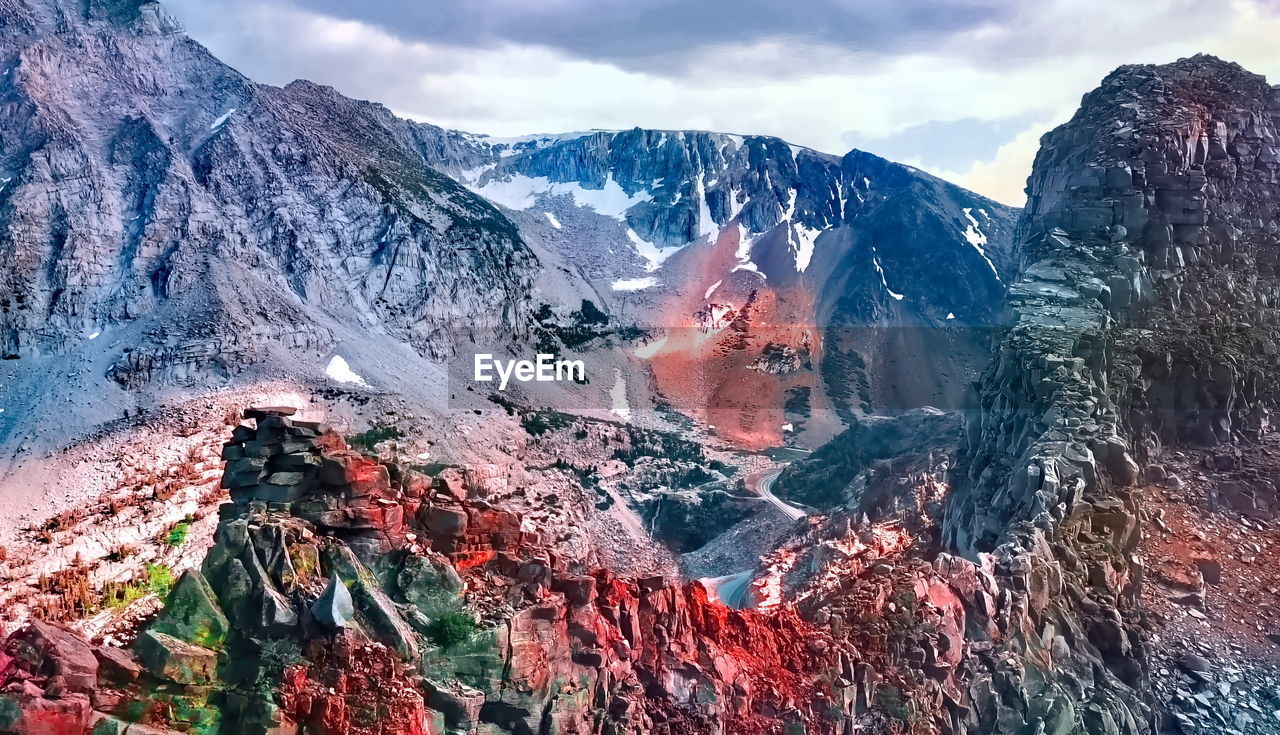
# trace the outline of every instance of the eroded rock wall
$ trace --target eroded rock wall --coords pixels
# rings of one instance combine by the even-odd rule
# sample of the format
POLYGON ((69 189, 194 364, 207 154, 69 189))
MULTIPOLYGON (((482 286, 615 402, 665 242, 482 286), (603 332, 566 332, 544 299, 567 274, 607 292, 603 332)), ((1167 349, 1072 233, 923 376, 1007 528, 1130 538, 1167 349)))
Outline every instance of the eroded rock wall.
POLYGON ((1137 550, 1142 502, 1132 489, 1145 463, 1169 444, 1244 441, 1265 430, 1274 392, 1264 376, 1274 375, 1280 194, 1280 98, 1264 79, 1213 57, 1197 56, 1165 66, 1123 66, 1087 95, 1074 119, 1045 136, 1028 187, 1029 201, 1018 230, 1022 275, 1009 291, 1010 326, 980 384, 982 413, 971 425, 961 467, 965 475, 948 507, 944 540, 964 555, 990 562, 1005 593, 989 611, 996 657, 977 660, 970 691, 980 706, 969 720, 978 731, 1016 732, 1044 721, 1047 732, 1146 733, 1159 720, 1147 697, 1146 640, 1134 602, 1144 572, 1137 550))

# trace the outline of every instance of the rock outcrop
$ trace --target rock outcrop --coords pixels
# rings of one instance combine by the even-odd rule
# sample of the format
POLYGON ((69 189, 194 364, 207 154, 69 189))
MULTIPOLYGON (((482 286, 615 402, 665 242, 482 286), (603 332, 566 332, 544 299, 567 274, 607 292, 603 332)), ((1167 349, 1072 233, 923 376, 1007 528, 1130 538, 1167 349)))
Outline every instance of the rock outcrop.
MULTIPOLYGON (((710 600, 703 585, 658 577, 627 579, 561 558, 526 519, 472 497, 464 484, 429 477, 355 453, 325 425, 289 419, 294 409, 258 408, 245 413, 257 426, 238 426, 224 451, 229 502, 222 506, 216 542, 201 567, 178 580, 159 615, 140 632, 130 652, 92 646, 65 630, 38 623, 11 637, 0 666, 0 733, 34 733, 41 718, 58 718, 60 733, 123 732, 128 723, 193 732, 426 733, 651 733, 844 732, 848 723, 883 721, 876 690, 890 681, 903 719, 913 712, 903 700, 924 683, 897 678, 886 654, 885 631, 892 631, 894 646, 912 649, 920 638, 935 658, 955 659, 961 648, 933 640, 963 628, 957 607, 937 614, 946 625, 923 627, 938 591, 909 577, 880 575, 857 591, 869 616, 910 607, 910 616, 882 629, 842 627, 824 604, 737 611, 710 600)), ((835 523, 823 533, 849 551, 838 558, 845 574, 872 575, 870 554, 905 548, 835 523)), ((936 671, 938 681, 951 677, 950 663, 936 671)), ((940 697, 937 681, 923 690, 940 697)), ((839 584, 826 594, 846 596, 839 584)))
POLYGON ((972 425, 960 468, 966 475, 949 504, 945 525, 946 544, 992 566, 1005 593, 985 612, 1000 631, 997 657, 973 660, 969 722, 976 731, 1016 732, 1042 726, 1044 732, 1143 733, 1158 731, 1162 717, 1149 694, 1148 637, 1135 604, 1144 569, 1137 556, 1143 502, 1133 489, 1147 463, 1169 445, 1247 441, 1264 431, 1275 394, 1266 376, 1275 374, 1280 194, 1280 96, 1260 77, 1212 57, 1198 56, 1167 65, 1121 67, 1087 96, 1071 121, 1045 136, 1028 186, 1029 202, 1019 227, 1020 278, 1010 289, 1011 326, 981 384, 982 415, 972 425))

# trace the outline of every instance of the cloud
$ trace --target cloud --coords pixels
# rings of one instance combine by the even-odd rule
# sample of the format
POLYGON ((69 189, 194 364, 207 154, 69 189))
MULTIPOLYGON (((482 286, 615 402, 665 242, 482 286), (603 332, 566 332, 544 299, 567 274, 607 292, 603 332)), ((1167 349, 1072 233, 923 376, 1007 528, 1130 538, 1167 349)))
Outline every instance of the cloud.
POLYGON ((909 0, 905 3, 822 0, 812 3, 645 0, 472 0, 339 2, 335 0, 169 0, 170 9, 216 54, 260 82, 283 84, 300 77, 334 86, 347 95, 382 102, 400 114, 452 128, 502 135, 600 128, 700 129, 773 135, 824 151, 843 154, 851 144, 937 173, 1001 201, 1017 204, 1041 133, 1069 118, 1083 95, 1119 64, 1165 62, 1203 50, 1230 58, 1257 72, 1280 77, 1280 17, 1261 0, 1116 2, 1108 0, 987 1, 957 5, 939 0, 909 0))
POLYGON ((995 156, 998 150, 1015 135, 1023 130, 1039 116, 1024 114, 1009 118, 990 120, 967 118, 952 120, 931 120, 885 135, 874 135, 850 131, 843 136, 844 142, 851 147, 875 151, 878 155, 897 161, 929 161, 928 166, 945 170, 963 169, 973 164, 975 158, 985 159, 995 156))
MULTIPOLYGON (((895 53, 937 45, 938 39, 1009 18, 1017 6, 1008 0, 810 0, 802 4, 772 0, 590 0, 437 0, 427 3, 398 0, 297 0, 299 8, 333 17, 358 20, 411 40, 473 48, 491 48, 510 43, 550 48, 575 57, 608 62, 625 69, 661 75, 683 69, 713 49, 784 39, 791 47, 845 48, 862 54, 895 53)), ((752 70, 755 75, 792 74, 797 70, 791 65, 775 67, 762 66, 752 70)), ((804 60, 806 64, 821 65, 824 57, 816 54, 804 60)))

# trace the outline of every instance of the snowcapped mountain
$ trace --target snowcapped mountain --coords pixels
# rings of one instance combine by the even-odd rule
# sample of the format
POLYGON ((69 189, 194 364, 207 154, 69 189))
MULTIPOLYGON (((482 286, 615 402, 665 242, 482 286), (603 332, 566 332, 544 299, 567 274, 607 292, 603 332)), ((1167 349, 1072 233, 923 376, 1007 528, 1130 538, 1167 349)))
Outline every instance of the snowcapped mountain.
POLYGON ((658 393, 682 407, 720 414, 718 426, 736 437, 775 442, 783 425, 795 430, 813 408, 831 409, 845 419, 859 411, 957 404, 983 358, 988 327, 996 320, 1011 264, 1010 244, 1016 211, 909 167, 856 150, 840 158, 770 137, 687 131, 590 131, 504 140, 424 127, 428 159, 503 209, 517 222, 526 241, 562 258, 594 285, 602 301, 669 341, 646 355, 657 377, 658 393), (772 363, 767 355, 793 354, 804 370, 772 363), (667 371, 663 363, 682 351, 685 356, 667 371), (746 392, 761 398, 743 402, 730 396, 746 392), (682 339, 690 329, 703 337, 682 339), (687 385, 693 365, 696 386, 687 385))
MULTIPOLYGON (((153 1, 14 0, 0 5, 0 247, 8 268, 0 286, 0 341, 5 357, 0 438, 13 436, 32 417, 46 416, 68 390, 101 397, 75 423, 85 427, 154 399, 156 386, 200 393, 270 376, 328 382, 324 366, 345 354, 353 374, 392 393, 413 385, 445 400, 442 361, 455 351, 460 329, 468 341, 511 342, 533 337, 541 304, 567 314, 587 300, 608 311, 615 323, 640 326, 650 341, 602 363, 618 371, 634 398, 671 404, 752 443, 776 443, 787 424, 798 433, 814 412, 833 411, 844 420, 857 411, 953 401, 971 377, 969 350, 979 342, 959 326, 990 323, 1003 290, 1012 210, 910 168, 856 150, 840 158, 767 137, 688 131, 592 131, 498 139, 398 119, 381 105, 347 99, 332 89, 300 80, 280 89, 252 83, 186 36, 153 1), (303 366, 283 352, 302 349, 316 358, 303 366)), ((829 434, 840 421, 832 418, 815 436, 829 434)))

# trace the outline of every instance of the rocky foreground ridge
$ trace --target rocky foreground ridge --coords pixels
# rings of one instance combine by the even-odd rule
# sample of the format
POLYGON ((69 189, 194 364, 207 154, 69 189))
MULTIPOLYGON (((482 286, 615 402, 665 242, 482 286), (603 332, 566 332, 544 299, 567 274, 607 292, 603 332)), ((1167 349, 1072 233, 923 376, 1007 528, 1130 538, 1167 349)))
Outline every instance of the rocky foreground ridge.
POLYGON ((179 579, 160 614, 142 629, 130 650, 91 645, 67 629, 39 622, 13 635, 0 651, 0 733, 234 732, 239 733, 844 733, 856 722, 882 728, 936 715, 960 654, 965 612, 954 593, 927 565, 895 572, 894 564, 876 560, 907 552, 909 536, 889 528, 854 527, 847 513, 810 529, 805 545, 829 549, 805 562, 828 573, 799 606, 778 599, 767 611, 736 611, 709 599, 703 585, 664 578, 625 579, 557 556, 535 526, 476 497, 457 476, 429 477, 355 453, 325 425, 288 419, 291 409, 255 409, 246 413, 258 427, 239 426, 224 451, 229 502, 223 505, 215 543, 200 569, 179 579), (906 655, 931 672, 925 681, 899 675, 894 660, 906 655))

